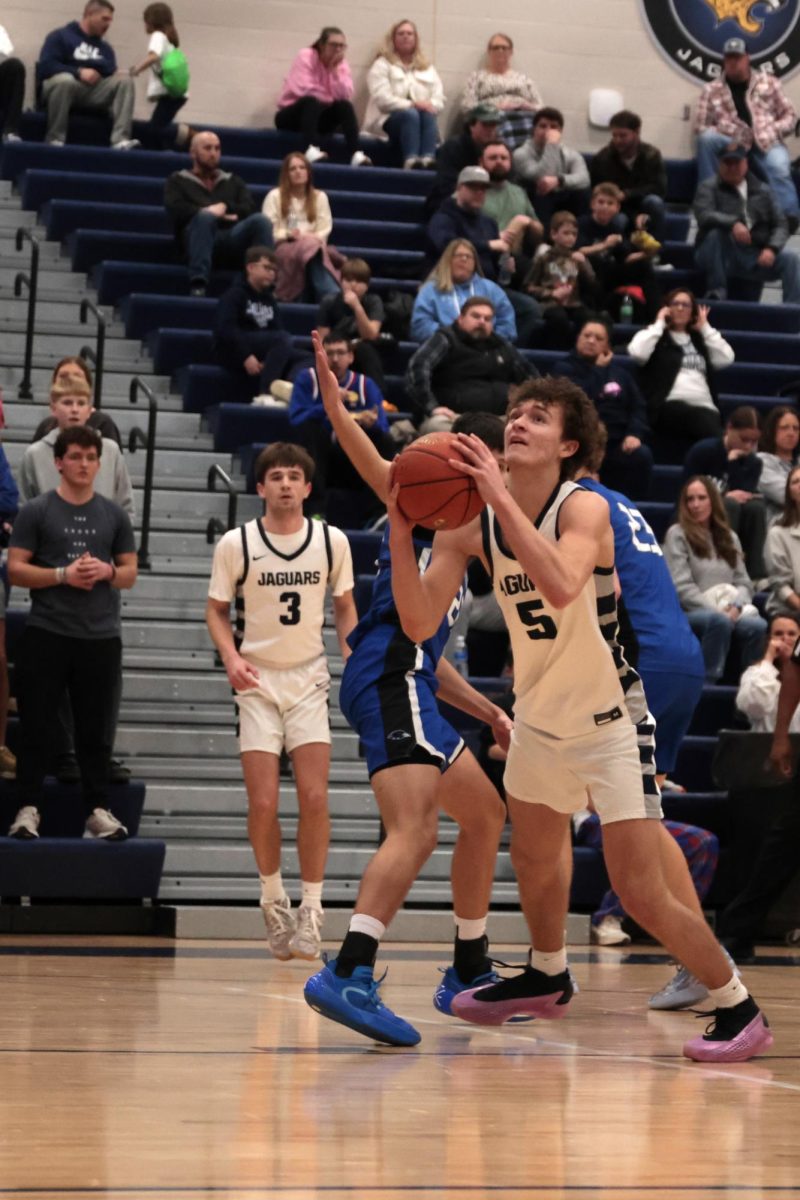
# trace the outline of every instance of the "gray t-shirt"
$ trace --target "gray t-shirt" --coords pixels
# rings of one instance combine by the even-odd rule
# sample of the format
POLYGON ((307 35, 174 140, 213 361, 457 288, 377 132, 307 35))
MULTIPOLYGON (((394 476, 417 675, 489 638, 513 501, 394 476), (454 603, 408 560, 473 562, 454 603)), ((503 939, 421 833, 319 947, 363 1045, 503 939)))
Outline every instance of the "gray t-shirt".
MULTIPOLYGON (((9 547, 31 551, 33 565, 49 568, 67 566, 86 552, 106 562, 112 562, 117 555, 135 552, 135 541, 130 519, 120 506, 97 493, 84 505, 69 504, 53 490, 30 501, 22 507, 14 524, 9 547)), ((109 582, 103 581, 86 591, 65 584, 31 590, 31 607, 28 624, 65 636, 86 639, 100 639, 120 636, 120 595, 109 582)))

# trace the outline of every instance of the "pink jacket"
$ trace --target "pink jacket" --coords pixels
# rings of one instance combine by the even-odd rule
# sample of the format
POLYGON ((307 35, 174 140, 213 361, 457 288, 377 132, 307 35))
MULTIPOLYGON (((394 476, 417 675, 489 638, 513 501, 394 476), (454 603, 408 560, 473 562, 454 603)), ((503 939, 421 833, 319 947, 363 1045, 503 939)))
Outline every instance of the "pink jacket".
POLYGON ((338 100, 352 100, 354 89, 350 68, 345 59, 334 70, 329 70, 324 67, 316 50, 312 47, 306 47, 298 53, 285 78, 282 91, 278 101, 278 109, 284 108, 307 96, 312 96, 329 105, 338 100))
POLYGON ((754 143, 764 153, 793 131, 797 118, 794 108, 785 95, 778 79, 765 71, 753 70, 747 92, 747 102, 752 118, 752 129, 739 118, 730 88, 723 77, 703 86, 696 110, 695 131, 699 133, 707 129, 713 129, 748 148, 754 143))

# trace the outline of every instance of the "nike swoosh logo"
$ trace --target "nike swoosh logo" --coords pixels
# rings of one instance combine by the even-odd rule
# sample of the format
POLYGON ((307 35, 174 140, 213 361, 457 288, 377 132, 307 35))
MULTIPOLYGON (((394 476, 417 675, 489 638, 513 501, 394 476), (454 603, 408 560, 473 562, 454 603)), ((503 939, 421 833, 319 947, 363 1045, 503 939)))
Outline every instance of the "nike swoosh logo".
POLYGON ((267 557, 267 553, 257 556, 253 556, 253 561, 259 561, 265 557, 267 557))
POLYGON ((352 993, 363 1003, 360 1004, 354 1004, 355 1007, 362 1008, 365 997, 365 993, 362 989, 355 987, 349 987, 343 989, 341 993, 342 998, 348 1003, 354 1003, 349 998, 349 994, 352 993))

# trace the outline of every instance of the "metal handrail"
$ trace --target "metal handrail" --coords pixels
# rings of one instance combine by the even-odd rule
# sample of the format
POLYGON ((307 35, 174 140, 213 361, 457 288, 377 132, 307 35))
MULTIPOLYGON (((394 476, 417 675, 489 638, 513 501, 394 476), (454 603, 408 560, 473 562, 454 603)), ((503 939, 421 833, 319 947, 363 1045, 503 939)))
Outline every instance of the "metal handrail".
POLYGON ((28 400, 33 398, 31 379, 33 344, 38 287, 39 260, 40 248, 38 239, 25 227, 20 227, 16 233, 16 250, 21 251, 25 240, 31 242, 31 254, 29 272, 17 272, 14 281, 14 296, 20 297, 23 284, 28 287, 28 301, 23 378, 18 389, 18 398, 28 400))
POLYGON ((82 357, 90 359, 95 365, 94 408, 100 411, 102 404, 102 399, 106 329, 107 321, 105 313, 101 310, 88 298, 83 298, 80 304, 80 320, 82 324, 87 324, 90 311, 95 316, 97 323, 97 329, 95 349, 87 346, 82 347, 80 352, 82 357))
POLYGON ((154 462, 158 401, 151 388, 140 377, 136 376, 131 381, 129 392, 129 401, 133 404, 137 402, 139 391, 147 397, 149 410, 147 433, 137 428, 131 431, 129 438, 129 450, 134 453, 138 444, 146 448, 145 476, 141 528, 141 539, 137 556, 139 569, 149 570, 151 566, 149 555, 149 543, 154 475, 154 462))
POLYGON ((215 492, 217 478, 221 481, 228 493, 227 525, 223 525, 221 519, 213 516, 209 518, 206 529, 207 544, 213 544, 216 535, 224 533, 236 527, 237 521, 238 494, 232 481, 227 473, 217 464, 213 464, 209 469, 207 479, 207 490, 215 492))

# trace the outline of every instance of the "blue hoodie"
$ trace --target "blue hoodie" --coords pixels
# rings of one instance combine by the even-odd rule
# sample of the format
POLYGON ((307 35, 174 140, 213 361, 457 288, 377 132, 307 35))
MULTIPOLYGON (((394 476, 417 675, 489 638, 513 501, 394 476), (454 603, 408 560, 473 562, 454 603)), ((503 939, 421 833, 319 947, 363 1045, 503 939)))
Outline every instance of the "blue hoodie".
POLYGON ((48 34, 43 45, 36 67, 37 90, 48 79, 60 73, 67 73, 75 77, 81 68, 93 68, 104 78, 113 75, 117 69, 116 55, 110 44, 102 39, 85 34, 77 20, 48 34))
MULTIPOLYGON (((317 420, 332 433, 332 428, 325 412, 315 369, 310 368, 300 372, 294 383, 289 408, 289 420, 291 425, 296 426, 309 419, 317 420)), ((367 409, 376 409, 378 413, 376 427, 384 432, 388 432, 389 424, 381 393, 376 383, 368 377, 348 370, 339 386, 353 398, 349 405, 350 411, 363 411, 367 409)))

